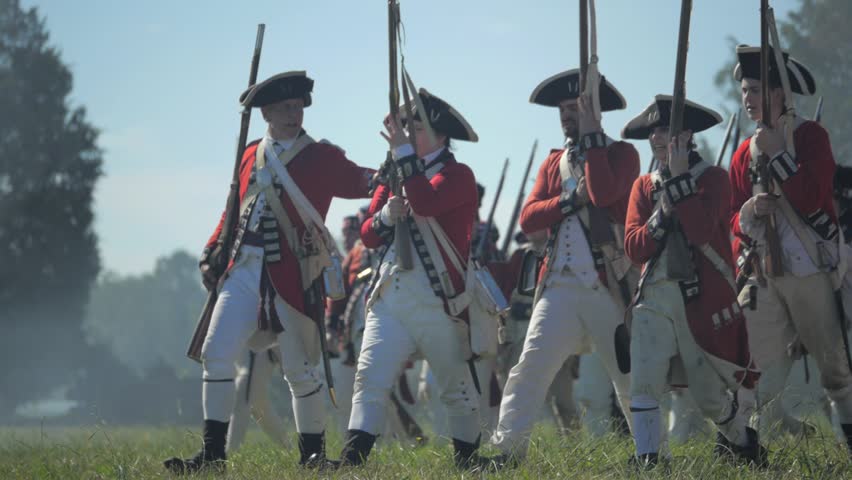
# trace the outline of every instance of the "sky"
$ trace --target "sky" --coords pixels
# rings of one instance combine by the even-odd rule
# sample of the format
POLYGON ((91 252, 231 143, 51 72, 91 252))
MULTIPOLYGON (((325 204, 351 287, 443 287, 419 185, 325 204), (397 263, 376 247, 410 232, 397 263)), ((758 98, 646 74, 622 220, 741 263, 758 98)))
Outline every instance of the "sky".
MULTIPOLYGON (((121 274, 138 274, 152 270, 156 259, 181 248, 200 253, 223 210, 233 167, 239 123, 239 94, 246 88, 257 23, 267 24, 258 80, 283 71, 304 69, 315 81, 314 104, 305 111, 304 127, 316 139, 324 138, 343 148, 354 162, 376 168, 385 158, 387 143, 378 135, 388 106, 387 2, 379 0, 280 0, 276 1, 118 0, 21 0, 23 8, 36 7, 46 22, 51 44, 59 49, 75 80, 69 104, 86 107, 88 120, 99 129, 105 174, 95 188, 95 222, 103 268, 121 274)), ((486 186, 482 216, 490 208, 504 158, 511 158, 506 183, 494 220, 501 232, 506 230, 533 140, 540 140, 532 176, 550 148, 558 148, 563 141, 557 110, 528 103, 529 94, 542 79, 578 65, 577 2, 546 0, 401 0, 405 63, 416 84, 447 100, 463 114, 480 136, 479 143, 455 142, 456 159, 471 166, 479 182, 486 186)), ((677 0, 597 0, 598 53, 601 73, 627 98, 627 109, 603 114, 604 132, 617 139, 623 125, 661 93, 672 94, 680 7, 677 0)), ((687 98, 723 112, 726 102, 712 80, 716 72, 733 59, 730 37, 747 44, 759 44, 759 2, 755 0, 694 0, 686 85, 687 98)), ((343 216, 352 214, 368 200, 333 200, 326 223, 337 236, 343 216)), ((780 20, 799 4, 798 0, 771 1, 780 20)), ((714 149, 722 141, 724 124, 703 133, 714 149)), ((253 115, 250 138, 261 137, 266 127, 258 112, 253 115)), ((646 142, 637 142, 644 169, 651 155, 646 142)))

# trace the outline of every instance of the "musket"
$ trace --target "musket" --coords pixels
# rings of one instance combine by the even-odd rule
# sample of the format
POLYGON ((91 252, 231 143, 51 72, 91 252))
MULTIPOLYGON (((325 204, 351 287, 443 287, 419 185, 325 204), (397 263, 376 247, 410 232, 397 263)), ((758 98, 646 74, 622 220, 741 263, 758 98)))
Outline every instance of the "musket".
POLYGON ((504 183, 509 160, 507 157, 504 162, 501 175, 495 195, 484 230, 480 237, 475 253, 474 258, 478 260, 484 264, 486 259, 484 258, 486 246, 490 238, 490 233, 493 226, 493 222, 496 209, 502 190, 504 183))
MULTIPOLYGON (((399 106, 400 96, 398 80, 399 80, 397 59, 398 55, 397 47, 399 26, 399 5, 398 0, 388 0, 388 40, 389 62, 389 114, 392 122, 399 118, 399 106)), ((411 247, 410 232, 407 222, 399 218, 395 224, 394 242, 396 253, 396 262, 399 269, 404 270, 410 270, 414 267, 411 247)), ((389 181, 392 193, 396 196, 402 196, 402 187, 399 172, 392 169, 389 181)), ((387 156, 391 159, 392 154, 389 149, 387 156)), ((413 133, 413 128, 409 125, 409 131, 413 133)), ((414 120, 410 118, 409 123, 414 120)))
POLYGON ((503 242, 501 250, 501 254, 503 258, 507 258, 508 251, 511 241, 525 197, 525 187, 528 180, 531 169, 537 148, 538 141, 537 138, 534 142, 522 180, 507 230, 503 242))
MULTIPOLYGON (((770 100, 769 77, 770 60, 769 27, 769 11, 768 0, 761 0, 761 46, 760 57, 762 104, 762 123, 771 129, 773 124, 770 100)), ((783 276, 783 270, 780 241, 775 223, 774 215, 770 215, 765 226, 765 236, 767 247, 764 258, 763 273, 770 277, 776 277, 783 276)), ((772 193, 772 178, 769 168, 769 158, 767 153, 761 152, 758 158, 757 165, 758 180, 762 193, 772 193)), ((779 70, 785 66, 780 62, 777 66, 779 70)), ((781 47, 777 44, 776 49, 781 47)))
MULTIPOLYGON (((728 124, 722 145, 719 152, 715 166, 720 167, 724 158, 734 125, 737 121, 737 115, 735 112, 731 117, 728 124)), ((736 145, 734 145, 734 149, 736 149, 736 145)))
POLYGON ((309 316, 317 325, 322 360, 326 382, 330 399, 334 407, 337 408, 336 396, 332 371, 330 363, 330 355, 327 340, 327 333, 324 319, 325 297, 323 290, 323 280, 321 277, 315 280, 309 289, 305 293, 307 298, 305 303, 306 309, 310 315, 309 316))
MULTIPOLYGON (((213 260, 210 265, 220 282, 224 278, 223 274, 229 263, 234 240, 235 230, 239 215, 239 172, 247 141, 251 115, 251 106, 244 106, 241 115, 241 121, 239 134, 237 142, 235 160, 230 188, 223 218, 223 223, 217 243, 219 252, 213 260)), ((206 337, 212 315, 218 296, 218 285, 210 290, 188 347, 187 357, 201 363, 201 350, 206 337)), ((265 28, 265 24, 258 24, 257 29, 256 41, 252 58, 248 86, 256 85, 259 64, 265 28)))
POLYGON ((731 157, 729 160, 729 164, 732 159, 733 155, 736 151, 739 146, 740 142, 741 132, 740 124, 741 116, 739 110, 736 114, 735 128, 733 133, 732 152, 731 157))
POLYGON ((686 96, 685 89, 685 79, 688 48, 688 42, 692 4, 692 0, 682 0, 680 20, 680 26, 678 38, 678 47, 676 61, 675 79, 673 91, 673 96, 670 119, 670 138, 674 140, 683 132, 683 118, 685 107, 686 96))
POLYGON ((579 0, 579 33, 580 37, 579 42, 580 57, 579 66, 579 92, 584 92, 586 84, 586 78, 587 74, 589 57, 588 46, 588 0, 579 0))
POLYGON ((822 122, 821 121, 822 112, 823 108, 823 96, 820 96, 818 102, 815 112, 813 120, 818 123, 822 122))

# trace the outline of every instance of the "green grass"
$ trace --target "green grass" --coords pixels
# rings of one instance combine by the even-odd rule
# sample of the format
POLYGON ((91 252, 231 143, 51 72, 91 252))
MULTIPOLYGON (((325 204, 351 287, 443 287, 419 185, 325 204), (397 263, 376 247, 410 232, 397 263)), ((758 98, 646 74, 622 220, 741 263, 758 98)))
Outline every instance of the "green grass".
MULTIPOLYGON (((580 432, 561 438, 550 426, 540 425, 535 432, 527 460, 520 468, 495 475, 460 473, 451 464, 451 447, 445 442, 415 449, 392 442, 381 443, 373 452, 366 467, 319 474, 296 467, 297 452, 274 447, 258 430, 251 430, 242 448, 231 457, 226 478, 240 479, 319 478, 378 479, 518 478, 523 479, 589 478, 612 479, 616 478, 795 479, 803 478, 824 479, 852 478, 852 464, 847 453, 827 427, 810 437, 781 436, 769 442, 771 468, 763 471, 727 465, 713 460, 711 439, 705 438, 672 447, 673 459, 667 469, 660 468, 650 473, 637 474, 627 467, 626 460, 632 452, 632 442, 624 437, 591 438, 580 432)), ((162 466, 162 460, 173 455, 189 456, 197 450, 200 442, 198 428, 118 428, 98 426, 72 429, 3 429, 0 433, 0 479, 134 479, 169 478, 162 466)), ((341 446, 341 437, 331 434, 329 441, 330 456, 336 458, 341 446)), ((216 475, 200 475, 191 478, 224 478, 216 475)), ((496 453, 490 447, 483 450, 487 455, 496 453)))

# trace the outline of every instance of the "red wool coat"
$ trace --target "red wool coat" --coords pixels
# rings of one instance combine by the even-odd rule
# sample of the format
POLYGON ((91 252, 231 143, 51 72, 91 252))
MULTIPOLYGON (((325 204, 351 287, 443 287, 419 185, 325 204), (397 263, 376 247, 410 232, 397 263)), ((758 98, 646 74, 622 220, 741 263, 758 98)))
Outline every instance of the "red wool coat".
MULTIPOLYGON (((751 387, 757 377, 748 347, 748 339, 744 315, 731 310, 731 306, 737 302, 736 292, 717 269, 697 247, 693 249, 700 285, 700 295, 685 305, 687 320, 696 343, 706 352, 742 368, 734 374, 738 381, 743 381, 744 386, 751 387), (714 324, 712 316, 724 309, 733 314, 730 321, 719 326, 714 324)), ((727 212, 730 204, 731 190, 725 171, 717 167, 709 167, 697 180, 697 193, 676 204, 675 213, 690 246, 709 244, 728 265, 733 273, 734 265, 730 244, 727 212)), ((631 192, 625 226, 625 252, 634 263, 644 265, 656 254, 659 245, 648 230, 647 223, 654 210, 652 175, 643 175, 635 181, 631 192)))
MULTIPOLYGON (((374 171, 370 169, 360 167, 346 158, 343 152, 335 146, 322 143, 313 143, 305 148, 293 158, 286 168, 294 181, 324 220, 333 197, 354 199, 369 197, 369 181, 374 171)), ((279 296, 296 310, 305 313, 300 267, 287 242, 286 237, 282 234, 280 240, 281 261, 266 264, 271 282, 279 296)), ((242 200, 248 187, 259 141, 247 145, 240 168, 239 191, 242 200)), ((282 193, 280 198, 289 218, 297 231, 297 238, 301 238, 305 230, 304 224, 286 193, 282 193)), ((207 243, 207 247, 212 247, 218 239, 224 220, 224 212, 222 218, 207 243)), ((234 264, 232 260, 228 268, 234 264)))
MULTIPOLYGON (((822 126, 812 121, 804 121, 793 133, 798 171, 781 185, 784 194, 796 211, 805 217, 819 210, 826 212, 833 223, 837 224, 837 217, 832 199, 835 164, 828 135, 822 126)), ((751 160, 750 147, 752 137, 743 142, 733 156, 729 174, 732 190, 732 194, 729 214, 731 230, 735 237, 733 241, 734 252, 739 253, 743 247, 742 242, 751 240, 741 231, 739 223, 741 206, 752 196, 752 186, 749 168, 751 160)))
MULTIPOLYGON (((435 218, 466 262, 470 253, 471 233, 478 206, 478 199, 475 178, 472 171, 467 165, 457 162, 452 154, 446 153, 443 168, 430 180, 423 174, 410 176, 403 183, 407 199, 412 210, 420 216, 435 218)), ((378 215, 392 194, 386 185, 380 185, 374 193, 367 218, 361 225, 361 238, 366 248, 378 248, 386 241, 373 230, 373 217, 378 215)), ((441 251, 453 285, 458 293, 464 291, 464 280, 462 274, 454 268, 446 253, 441 251)), ((414 251, 414 262, 420 262, 414 251)))
MULTIPOLYGON (((590 201, 596 206, 605 210, 609 216, 611 222, 618 224, 624 223, 631 186, 639 174, 640 165, 638 152, 631 144, 619 141, 604 148, 593 148, 586 151, 585 174, 590 201)), ((562 191, 562 181, 559 165, 559 161, 565 149, 553 149, 540 168, 534 185, 527 199, 520 215, 520 228, 526 233, 558 227, 564 216, 558 205, 562 191)), ((539 275, 544 276, 547 262, 544 261, 539 275)), ((606 285, 605 272, 598 271, 606 285)))

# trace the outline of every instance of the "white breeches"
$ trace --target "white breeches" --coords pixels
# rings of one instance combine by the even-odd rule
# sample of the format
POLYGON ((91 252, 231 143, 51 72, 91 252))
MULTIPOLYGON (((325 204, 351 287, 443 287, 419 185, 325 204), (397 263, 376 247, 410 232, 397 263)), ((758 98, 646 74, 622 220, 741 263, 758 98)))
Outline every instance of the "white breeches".
MULTIPOLYGON (((788 352, 788 346, 800 342, 808 349, 810 362, 816 365, 821 373, 821 384, 835 403, 841 423, 852 423, 852 378, 847 363, 841 332, 839 317, 829 274, 819 273, 806 277, 796 277, 789 274, 781 277, 767 279, 767 288, 758 287, 756 309, 744 308, 749 334, 750 348, 758 366, 763 372, 758 383, 758 402, 760 406, 765 405, 780 393, 784 386, 793 361, 788 352)), ((751 279, 741 295, 747 295, 748 287, 757 283, 751 279)))
POLYGON ((439 384, 440 398, 447 409, 453 437, 471 443, 477 440, 480 431, 478 413, 479 395, 475 388, 464 354, 463 342, 467 340, 460 330, 460 325, 445 314, 441 300, 430 291, 423 291, 420 283, 410 275, 422 272, 399 272, 388 280, 394 284, 386 286, 368 309, 363 342, 355 379, 352 413, 348 427, 374 434, 380 434, 389 394, 405 364, 416 352, 420 352, 429 363, 439 384))
POLYGON ((616 362, 613 337, 616 326, 622 322, 623 312, 602 285, 596 284, 594 288, 586 288, 573 274, 561 274, 548 285, 534 308, 523 350, 518 363, 511 369, 503 395, 498 426, 492 441, 501 451, 521 456, 525 454, 533 425, 553 379, 570 355, 589 352, 593 349, 598 352, 607 372, 615 385, 621 405, 627 411, 628 403, 629 377, 620 372, 616 362))
MULTIPOLYGON (((255 247, 243 247, 239 262, 233 266, 219 293, 218 299, 213 311, 209 330, 202 349, 203 377, 205 381, 204 405, 205 419, 228 421, 234 406, 234 384, 226 381, 233 380, 236 375, 236 364, 252 336, 257 330, 257 316, 260 302, 259 281, 262 264, 262 250, 255 247)), ((277 338, 282 367, 293 397, 293 411, 299 433, 320 433, 324 431, 325 402, 318 396, 323 394, 324 380, 313 356, 308 354, 308 349, 313 348, 318 341, 317 329, 312 320, 294 309, 276 295, 275 306, 284 331, 277 338)))

